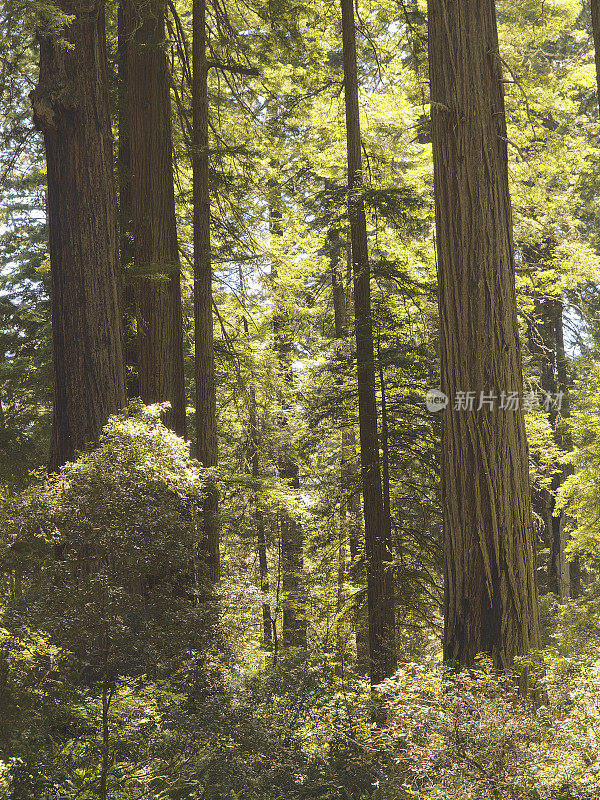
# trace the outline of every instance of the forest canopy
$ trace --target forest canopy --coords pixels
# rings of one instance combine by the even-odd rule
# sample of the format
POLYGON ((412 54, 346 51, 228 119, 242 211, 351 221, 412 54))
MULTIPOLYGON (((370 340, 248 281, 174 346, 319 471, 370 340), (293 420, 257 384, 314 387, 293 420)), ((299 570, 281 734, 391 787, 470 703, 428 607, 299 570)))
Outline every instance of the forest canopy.
POLYGON ((478 800, 598 800, 600 796, 600 129, 600 0, 301 0, 2 0, 0 24, 0 797, 15 800, 309 800, 478 800))

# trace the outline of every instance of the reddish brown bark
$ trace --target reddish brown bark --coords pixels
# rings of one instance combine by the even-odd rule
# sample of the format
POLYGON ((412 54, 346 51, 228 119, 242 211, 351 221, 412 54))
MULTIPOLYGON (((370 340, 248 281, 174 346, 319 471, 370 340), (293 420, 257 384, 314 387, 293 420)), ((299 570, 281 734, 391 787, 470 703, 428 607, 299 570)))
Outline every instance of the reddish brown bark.
POLYGON ((511 212, 508 181, 505 109, 494 0, 429 0, 429 41, 439 289, 442 389, 451 399, 443 417, 441 478, 445 537, 445 609, 444 658, 450 662, 469 666, 479 652, 489 654, 498 668, 511 665, 515 657, 539 646, 540 641, 526 435, 522 411, 496 410, 455 410, 458 392, 493 393, 522 392, 523 386, 517 322, 511 212))
POLYGON ((54 372, 54 408, 50 460, 50 469, 55 470, 91 443, 96 443, 109 415, 125 405, 119 293, 116 203, 105 40, 104 2, 82 3, 62 1, 58 7, 75 17, 59 35, 44 36, 40 42, 40 73, 38 86, 31 96, 36 124, 44 133, 47 165, 49 246, 51 263, 51 292, 54 372))
POLYGON ((181 436, 186 436, 186 427, 180 268, 175 211, 173 174, 170 81, 165 49, 165 0, 123 0, 123 24, 127 50, 128 105, 131 166, 131 210, 134 258, 139 390, 141 399, 146 403, 169 402, 171 406, 166 415, 166 423, 181 436))

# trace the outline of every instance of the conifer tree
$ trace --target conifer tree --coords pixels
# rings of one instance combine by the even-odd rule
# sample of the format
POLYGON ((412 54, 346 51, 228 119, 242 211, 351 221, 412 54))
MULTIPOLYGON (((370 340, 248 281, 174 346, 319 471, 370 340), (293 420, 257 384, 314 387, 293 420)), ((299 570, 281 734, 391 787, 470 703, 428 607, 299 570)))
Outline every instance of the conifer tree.
POLYGON ((174 199, 170 82, 165 46, 165 0, 123 0, 123 33, 127 64, 127 103, 129 127, 131 194, 131 217, 135 274, 135 291, 139 392, 145 403, 170 402, 170 409, 166 415, 167 424, 181 436, 186 436, 186 426, 180 267, 174 199))
MULTIPOLYGON (((194 288, 196 427, 197 458, 206 467, 216 467, 218 459, 213 321, 212 270, 211 259, 209 161, 208 76, 208 64, 206 50, 206 0, 193 0, 193 52, 192 95, 193 115, 192 138, 194 240, 194 288)), ((213 581, 218 581, 220 570, 218 511, 218 491, 213 481, 209 481, 203 507, 203 526, 210 573, 213 581)))
POLYGON ((445 609, 444 654, 446 661, 469 666, 480 652, 489 654, 498 668, 506 667, 540 643, 527 447, 523 411, 500 407, 502 395, 522 395, 523 385, 517 319, 511 209, 508 181, 505 109, 494 0, 429 0, 429 46, 438 264, 442 390, 450 400, 443 417, 441 477, 445 538, 445 609), (493 408, 487 403, 478 410, 481 397, 495 397, 493 408), (460 402, 473 391, 474 402, 460 402))
POLYGON ((353 0, 342 0, 342 26, 348 170, 348 198, 354 283, 355 323, 357 355, 360 440, 365 528, 369 621, 370 667, 372 684, 376 685, 394 672, 396 667, 394 590, 391 566, 392 559, 390 518, 384 506, 379 447, 377 405, 375 383, 375 361, 371 302, 370 271, 364 203, 359 108, 355 25, 353 0))
POLYGON ((47 199, 51 277, 52 324, 54 375, 54 408, 49 469, 55 470, 91 443, 97 443, 102 429, 109 416, 125 404, 125 394, 119 294, 117 226, 111 127, 108 93, 104 2, 96 0, 91 3, 59 2, 59 9, 73 17, 60 32, 48 32, 40 36, 40 68, 38 85, 31 95, 35 122, 44 134, 47 168, 47 199))

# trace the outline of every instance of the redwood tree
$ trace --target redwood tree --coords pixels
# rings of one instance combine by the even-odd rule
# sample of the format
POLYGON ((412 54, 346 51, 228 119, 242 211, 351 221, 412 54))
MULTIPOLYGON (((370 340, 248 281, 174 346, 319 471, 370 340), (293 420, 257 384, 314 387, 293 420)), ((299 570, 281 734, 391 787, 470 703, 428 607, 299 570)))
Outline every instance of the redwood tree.
POLYGON ((50 469, 55 470, 88 444, 97 442, 101 431, 109 416, 125 404, 125 392, 119 295, 116 202, 113 174, 113 156, 108 91, 104 1, 80 3, 63 1, 56 5, 73 18, 60 33, 40 36, 40 81, 31 96, 36 124, 43 131, 47 164, 47 199, 51 280, 54 380, 54 408, 50 460, 50 469))
MULTIPOLYGON (((361 547, 362 533, 360 499, 360 468, 358 463, 355 432, 349 413, 344 411, 341 418, 340 503, 340 562, 348 541, 354 577, 359 584, 364 584, 365 576, 361 547)), ((344 351, 348 353, 352 296, 348 288, 351 281, 351 244, 336 227, 328 231, 327 246, 329 251, 334 319, 334 334, 344 351)), ((356 650, 356 668, 365 674, 369 668, 369 643, 367 602, 361 599, 354 602, 354 619, 356 650)), ((345 568, 341 563, 338 573, 341 580, 345 568)), ((338 606, 342 606, 341 597, 338 606)))
POLYGON ((478 653, 488 653, 497 667, 505 667, 540 643, 527 446, 522 410, 499 409, 502 392, 522 394, 523 387, 516 304, 511 212, 507 164, 507 137, 502 77, 494 0, 429 0, 429 45, 438 263, 442 389, 450 398, 443 416, 441 477, 445 541, 445 611, 444 656, 447 661, 468 666, 478 653), (497 396, 493 411, 488 401, 479 412, 480 393, 497 396), (472 411, 468 397, 459 393, 476 393, 472 411))
POLYGON ((122 34, 125 39, 127 66, 127 102, 129 125, 131 192, 131 220, 134 258, 139 390, 141 399, 147 403, 170 401, 171 407, 166 416, 166 423, 183 437, 186 433, 185 399, 180 271, 174 197, 170 88, 170 79, 165 48, 165 14, 166 0, 123 0, 122 34))
POLYGON ((378 433, 378 417, 375 382, 375 364, 369 264, 366 221, 362 192, 363 188, 356 46, 353 0, 341 0, 347 143, 349 208, 354 285, 356 343, 357 351, 359 420, 366 550, 371 681, 374 686, 396 670, 394 589, 392 568, 391 525, 389 516, 384 508, 378 433))
MULTIPOLYGON (((192 147, 194 227, 194 309, 195 331, 195 374, 197 458, 206 467, 216 467, 218 459, 212 296, 212 273, 210 227, 208 83, 208 64, 206 52, 206 0, 193 0, 193 79, 192 92, 193 114, 192 147)), ((218 509, 218 492, 214 482, 209 481, 203 507, 203 529, 212 581, 218 580, 220 571, 218 509)))

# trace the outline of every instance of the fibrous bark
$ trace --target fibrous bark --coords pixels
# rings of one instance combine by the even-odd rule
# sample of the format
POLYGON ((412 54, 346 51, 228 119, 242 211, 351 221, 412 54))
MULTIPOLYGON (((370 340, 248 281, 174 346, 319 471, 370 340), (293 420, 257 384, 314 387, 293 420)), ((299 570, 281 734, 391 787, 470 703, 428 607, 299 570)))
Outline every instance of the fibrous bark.
POLYGON ((494 0, 429 0, 429 44, 438 262, 442 388, 451 401, 443 414, 441 484, 445 537, 445 605, 444 658, 449 662, 469 666, 479 652, 489 654, 497 667, 505 667, 540 643, 527 449, 523 410, 499 410, 500 398, 492 411, 488 404, 477 411, 481 392, 501 397, 501 392, 522 394, 523 387, 515 294, 511 209, 508 183, 506 122, 494 0), (455 410, 460 392, 475 392, 474 410, 455 410))
POLYGON ((137 354, 140 398, 146 403, 169 402, 170 406, 164 421, 179 435, 186 436, 185 398, 180 270, 174 198, 170 88, 170 80, 165 48, 165 0, 123 0, 123 34, 126 38, 131 179, 131 210, 135 275, 135 291, 137 326, 137 354))
POLYGON ((31 96, 36 124, 43 131, 47 164, 49 250, 51 263, 51 292, 54 380, 54 408, 49 469, 55 470, 91 443, 97 442, 108 417, 125 405, 125 391, 119 294, 116 204, 105 38, 104 2, 81 3, 62 1, 57 6, 75 18, 59 33, 40 37, 40 66, 39 83, 31 96))

